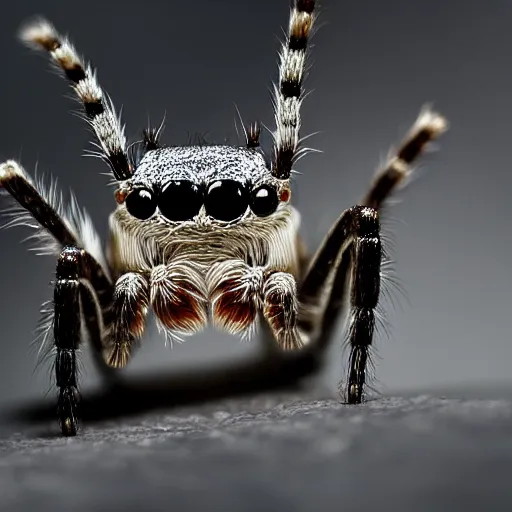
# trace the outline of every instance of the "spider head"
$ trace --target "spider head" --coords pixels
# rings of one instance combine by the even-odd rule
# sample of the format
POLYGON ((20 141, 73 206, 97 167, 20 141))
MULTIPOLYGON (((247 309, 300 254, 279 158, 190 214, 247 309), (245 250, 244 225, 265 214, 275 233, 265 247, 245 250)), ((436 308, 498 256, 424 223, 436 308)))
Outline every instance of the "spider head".
POLYGON ((116 194, 117 202, 127 210, 128 214, 139 222, 151 222, 204 226, 230 226, 252 218, 270 217, 290 199, 289 180, 278 180, 272 176, 262 155, 258 152, 250 149, 228 146, 187 146, 158 148, 147 152, 140 162, 131 179, 122 183, 116 194))

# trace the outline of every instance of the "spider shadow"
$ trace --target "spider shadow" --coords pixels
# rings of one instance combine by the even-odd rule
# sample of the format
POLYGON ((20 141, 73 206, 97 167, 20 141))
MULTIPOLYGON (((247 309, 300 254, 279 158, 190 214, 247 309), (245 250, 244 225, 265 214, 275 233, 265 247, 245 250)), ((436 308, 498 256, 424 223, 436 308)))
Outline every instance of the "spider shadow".
MULTIPOLYGON (((163 373, 156 375, 116 379, 101 390, 83 394, 80 405, 80 417, 86 425, 104 421, 118 419, 157 410, 169 410, 178 407, 267 392, 298 391, 304 388, 308 379, 318 374, 322 367, 322 359, 317 351, 304 349, 297 352, 272 352, 243 362, 195 372, 163 373)), ((56 405, 54 400, 45 400, 32 402, 11 408, 6 415, 18 423, 34 426, 56 420, 56 405)), ((55 432, 46 430, 45 432, 37 432, 37 436, 48 438, 61 437, 55 432)))

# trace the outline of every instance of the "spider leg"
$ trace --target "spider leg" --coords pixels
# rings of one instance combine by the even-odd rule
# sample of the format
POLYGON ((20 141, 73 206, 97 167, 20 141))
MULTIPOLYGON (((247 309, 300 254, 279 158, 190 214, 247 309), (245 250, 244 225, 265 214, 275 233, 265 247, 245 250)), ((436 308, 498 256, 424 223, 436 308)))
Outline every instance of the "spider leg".
POLYGON ((74 246, 65 246, 58 257, 54 295, 54 342, 56 350, 55 368, 56 382, 59 389, 58 408, 58 417, 62 432, 66 436, 75 436, 78 429, 78 414, 79 396, 77 376, 77 352, 81 343, 80 325, 83 317, 90 337, 96 364, 105 377, 113 381, 112 369, 127 364, 115 364, 118 360, 113 356, 105 362, 102 355, 107 348, 105 341, 108 337, 107 332, 118 342, 118 347, 123 347, 132 341, 134 332, 142 336, 143 326, 140 322, 144 305, 141 301, 144 297, 138 291, 137 285, 125 286, 133 275, 129 274, 121 277, 115 290, 110 282, 99 281, 97 271, 97 263, 86 251, 74 246))
POLYGON ((84 217, 73 218, 63 215, 62 206, 55 192, 45 195, 16 162, 8 161, 0 165, 0 188, 8 192, 22 209, 10 211, 11 219, 5 226, 21 225, 33 228, 51 252, 59 254, 58 259, 54 292, 54 309, 53 318, 54 344, 56 349, 55 370, 57 385, 60 389, 58 401, 58 414, 63 434, 75 436, 78 424, 77 417, 78 395, 76 372, 77 367, 76 352, 80 343, 80 329, 82 313, 92 342, 94 358, 97 367, 104 377, 112 377, 112 372, 101 358, 102 337, 105 328, 111 321, 112 284, 103 266, 88 251, 81 247, 84 224, 78 225, 80 221, 84 222, 84 217), (32 220, 38 221, 35 227, 32 220))
POLYGON ((279 74, 279 83, 274 86, 274 105, 276 129, 274 133, 274 155, 271 171, 273 176, 279 179, 289 179, 293 165, 300 153, 299 147, 300 143, 299 133, 301 124, 300 111, 304 96, 303 85, 305 73, 307 49, 315 17, 315 0, 294 0, 291 11, 287 36, 280 53, 279 74))
MULTIPOLYGON (((56 206, 45 198, 19 164, 13 160, 9 160, 0 165, 0 188, 6 190, 24 210, 28 211, 35 220, 62 246, 78 244, 76 235, 72 231, 57 210, 56 206)), ((16 222, 10 221, 7 226, 18 223, 25 226, 27 219, 23 218, 23 222, 20 221, 16 222)), ((12 212, 22 219, 23 214, 18 211, 12 212)))
POLYGON ((305 342, 302 338, 297 326, 299 307, 295 278, 291 274, 284 272, 274 272, 266 277, 261 293, 263 306, 262 312, 279 347, 285 350, 291 350, 301 348, 305 342))
POLYGON ((260 147, 261 125, 257 122, 253 122, 245 129, 246 135, 246 147, 249 149, 256 149, 260 147))
MULTIPOLYGON (((84 247, 88 238, 84 235, 85 225, 90 220, 76 215, 68 216, 64 215, 60 198, 53 189, 53 194, 44 194, 40 187, 34 183, 19 164, 11 159, 0 165, 0 189, 6 190, 23 209, 10 212, 13 216, 5 227, 17 225, 30 227, 41 231, 37 234, 42 237, 46 235, 45 244, 53 244, 51 248, 55 254, 60 254, 65 246, 84 247), (37 220, 38 226, 29 223, 31 218, 37 220)), ((85 255, 88 271, 87 278, 99 301, 101 309, 107 309, 111 300, 111 283, 105 269, 95 257, 85 248, 85 255)))
POLYGON ((55 370, 59 389, 58 416, 62 432, 66 436, 75 436, 78 429, 78 389, 76 375, 76 352, 80 344, 80 320, 84 319, 93 349, 94 362, 109 384, 118 384, 117 374, 114 369, 125 367, 130 359, 135 341, 143 335, 149 300, 149 284, 143 275, 132 272, 122 275, 113 287, 110 283, 102 288, 91 278, 95 272, 95 262, 87 252, 75 247, 65 247, 59 258, 54 299, 55 311, 54 333, 55 345, 57 350, 55 370), (76 300, 79 293, 80 301, 76 300))
POLYGON ((81 58, 69 40, 58 33, 51 23, 43 19, 39 19, 26 25, 22 30, 20 36, 23 41, 36 49, 48 52, 54 64, 62 70, 84 108, 86 119, 94 131, 101 150, 100 156, 109 165, 116 180, 125 180, 131 177, 132 171, 128 156, 123 126, 110 99, 101 87, 97 80, 95 70, 81 58))
POLYGON ((104 356, 108 365, 113 368, 121 368, 126 366, 130 359, 137 340, 142 337, 145 327, 145 322, 149 304, 149 284, 144 275, 133 272, 129 272, 119 277, 115 285, 112 303, 112 311, 111 320, 104 344, 104 356))
POLYGON ((385 201, 395 190, 406 182, 412 171, 412 165, 416 159, 420 157, 430 143, 435 140, 446 131, 448 124, 445 118, 427 108, 424 108, 396 151, 391 151, 387 161, 376 173, 368 191, 360 203, 379 210, 385 201))
POLYGON ((375 309, 378 303, 380 291, 380 270, 382 253, 379 218, 376 210, 363 206, 356 206, 345 211, 339 218, 316 253, 299 287, 299 298, 301 306, 299 325, 311 338, 315 349, 321 352, 326 350, 334 321, 333 312, 339 313, 343 297, 342 288, 338 284, 345 284, 350 276, 351 287, 350 294, 350 318, 348 336, 350 347, 349 373, 347 387, 347 402, 352 403, 359 403, 363 400, 367 365, 370 347, 372 343, 375 323, 375 309))
POLYGON ((82 251, 76 247, 68 246, 62 250, 58 260, 56 274, 56 282, 54 292, 54 341, 56 349, 55 364, 56 385, 59 389, 57 412, 62 434, 66 436, 73 436, 77 434, 78 428, 78 415, 79 397, 77 377, 77 362, 76 353, 80 344, 80 327, 81 323, 80 300, 80 281, 83 271, 82 251))

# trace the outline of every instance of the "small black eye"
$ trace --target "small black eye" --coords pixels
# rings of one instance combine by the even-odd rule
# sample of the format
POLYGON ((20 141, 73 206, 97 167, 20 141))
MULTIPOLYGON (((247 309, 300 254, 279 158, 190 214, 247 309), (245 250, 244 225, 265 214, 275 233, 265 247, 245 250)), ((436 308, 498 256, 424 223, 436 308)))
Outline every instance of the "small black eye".
POLYGON ((251 196, 251 204, 250 202, 251 209, 258 217, 265 217, 275 212, 279 203, 277 192, 274 188, 268 185, 261 185, 252 191, 251 196))
POLYGON ((190 181, 184 180, 179 181, 172 181, 164 188, 158 199, 158 205, 161 212, 166 218, 172 221, 183 221, 190 220, 198 214, 203 203, 203 194, 201 189, 195 184, 190 181))
POLYGON ((240 183, 234 180, 220 180, 213 183, 209 186, 205 202, 206 213, 215 219, 228 222, 236 219, 240 217, 246 212, 248 205, 248 195, 244 186, 240 183))
POLYGON ((147 189, 141 188, 134 190, 127 195, 125 203, 128 212, 133 216, 141 220, 149 219, 155 212, 157 207, 157 202, 153 193, 147 189))

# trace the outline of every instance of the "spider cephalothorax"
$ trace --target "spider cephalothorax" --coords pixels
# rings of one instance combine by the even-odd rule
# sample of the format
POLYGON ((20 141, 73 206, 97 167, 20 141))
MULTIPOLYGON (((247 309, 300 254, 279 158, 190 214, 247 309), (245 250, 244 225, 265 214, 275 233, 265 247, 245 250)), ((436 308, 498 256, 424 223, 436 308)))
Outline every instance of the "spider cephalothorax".
POLYGON ((124 202, 129 214, 140 221, 162 222, 175 226, 187 223, 200 227, 214 226, 225 227, 257 217, 268 217, 275 213, 281 203, 285 204, 290 200, 289 180, 279 180, 273 177, 260 153, 249 149, 227 146, 187 146, 159 148, 146 153, 135 170, 132 178, 122 183, 116 196, 120 205, 124 202))
POLYGON ((162 147, 146 152, 130 179, 122 183, 116 194, 119 205, 111 218, 110 224, 112 233, 110 259, 118 276, 129 271, 148 274, 148 280, 138 277, 136 281, 144 291, 138 290, 139 295, 153 292, 152 304, 159 304, 156 313, 160 325, 169 336, 192 334, 206 326, 211 303, 214 324, 231 332, 240 334, 249 332, 256 319, 256 308, 251 305, 265 275, 262 269, 285 270, 297 276, 299 265, 295 248, 299 218, 298 214, 290 205, 289 180, 279 180, 273 176, 261 154, 253 149, 225 146, 162 147), (180 285, 173 290, 171 284, 178 281, 180 285))
POLYGON ((64 209, 53 183, 48 190, 40 183, 34 183, 17 162, 9 161, 0 166, 0 184, 20 205, 11 211, 8 226, 23 225, 36 229, 35 237, 43 242, 43 252, 58 255, 53 306, 42 331, 53 332, 56 383, 59 390, 58 415, 63 435, 76 435, 78 423, 77 351, 81 342, 81 323, 85 326, 101 369, 125 367, 144 332, 147 313, 152 309, 161 330, 170 337, 195 334, 210 322, 231 333, 248 336, 260 320, 266 325, 277 347, 283 350, 307 349, 320 356, 348 297, 349 372, 343 392, 348 403, 360 403, 364 398, 369 358, 380 294, 382 251, 378 211, 392 191, 406 182, 414 162, 428 143, 446 130, 445 118, 425 108, 396 152, 392 152, 359 205, 343 211, 317 251, 309 257, 299 237, 300 215, 291 203, 290 180, 296 162, 310 150, 302 146, 300 110, 304 98, 303 81, 308 44, 315 18, 316 0, 294 0, 287 35, 280 52, 279 78, 274 87, 275 126, 272 152, 266 157, 259 147, 260 125, 254 122, 246 127, 244 147, 221 145, 162 146, 159 129, 144 130, 141 145, 127 147, 123 127, 111 101, 101 87, 92 68, 84 62, 70 42, 44 19, 29 24, 22 30, 23 41, 46 52, 64 74, 83 105, 85 117, 97 137, 98 156, 107 163, 118 186, 114 195, 118 205, 110 217, 110 235, 105 254, 88 216, 73 201, 70 210, 64 209))

